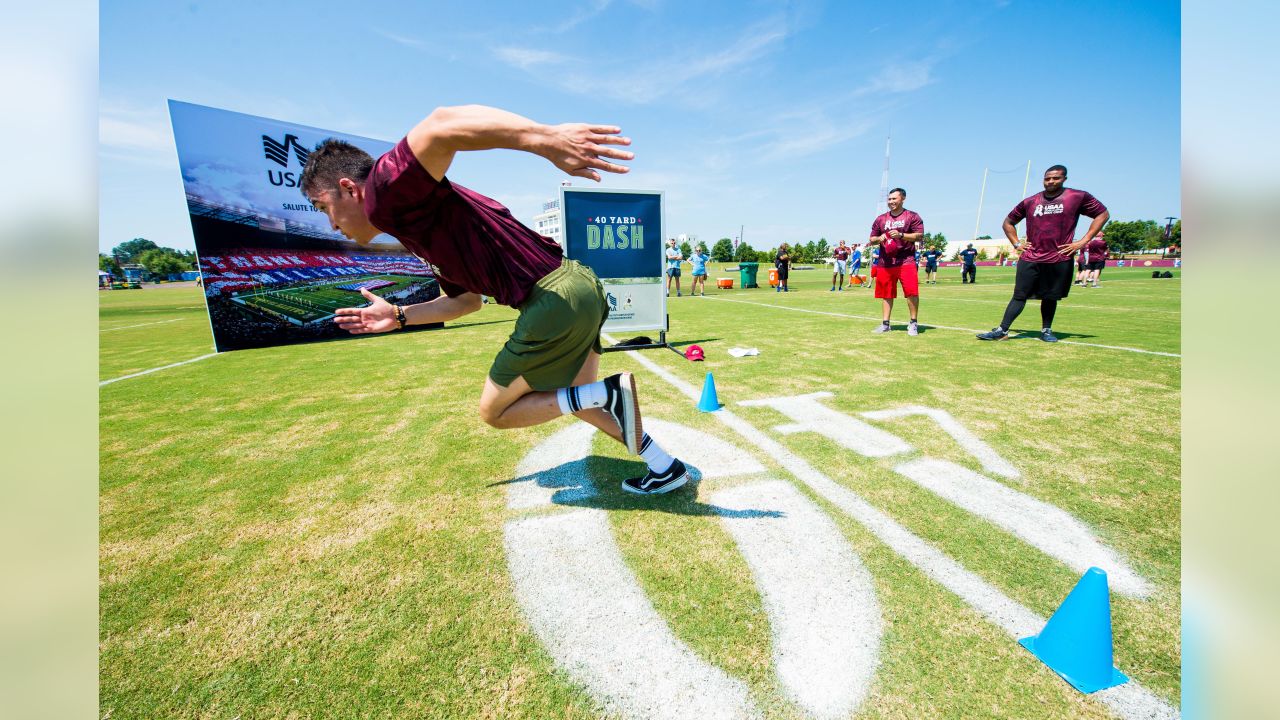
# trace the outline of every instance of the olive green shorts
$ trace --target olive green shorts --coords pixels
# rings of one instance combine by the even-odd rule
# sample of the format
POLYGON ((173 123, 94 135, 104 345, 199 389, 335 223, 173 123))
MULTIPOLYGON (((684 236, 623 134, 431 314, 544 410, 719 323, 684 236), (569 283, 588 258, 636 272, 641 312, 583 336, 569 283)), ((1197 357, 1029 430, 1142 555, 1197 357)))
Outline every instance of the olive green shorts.
POLYGON ((540 279, 522 305, 512 334, 496 357, 488 375, 499 386, 507 387, 521 375, 534 390, 551 390, 571 386, 591 351, 601 353, 600 331, 608 313, 602 286, 592 270, 574 260, 565 259, 560 267, 540 279))

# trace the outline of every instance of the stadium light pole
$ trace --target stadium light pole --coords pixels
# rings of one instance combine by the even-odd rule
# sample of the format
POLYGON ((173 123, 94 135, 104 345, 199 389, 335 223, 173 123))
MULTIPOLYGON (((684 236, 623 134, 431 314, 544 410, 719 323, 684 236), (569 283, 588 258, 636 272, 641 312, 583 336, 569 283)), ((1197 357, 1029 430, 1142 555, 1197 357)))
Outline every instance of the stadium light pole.
POLYGON ((977 238, 980 226, 980 221, 984 198, 989 168, 984 168, 984 172, 977 213, 977 217, 975 221, 975 229, 972 237, 975 242, 977 238))
POLYGON ((1166 216, 1166 226, 1164 234, 1164 246, 1162 250, 1162 259, 1166 258, 1171 236, 1173 220, 1180 219, 1175 216, 1166 216))

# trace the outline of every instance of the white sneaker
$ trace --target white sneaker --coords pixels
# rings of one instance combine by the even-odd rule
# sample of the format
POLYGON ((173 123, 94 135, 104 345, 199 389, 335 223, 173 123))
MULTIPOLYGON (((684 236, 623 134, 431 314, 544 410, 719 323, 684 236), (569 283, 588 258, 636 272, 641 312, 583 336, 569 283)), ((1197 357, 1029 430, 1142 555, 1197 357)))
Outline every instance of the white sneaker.
POLYGON ((909 336, 915 336, 919 334, 918 330, 918 326, 916 322, 911 322, 908 327, 907 332, 909 336))

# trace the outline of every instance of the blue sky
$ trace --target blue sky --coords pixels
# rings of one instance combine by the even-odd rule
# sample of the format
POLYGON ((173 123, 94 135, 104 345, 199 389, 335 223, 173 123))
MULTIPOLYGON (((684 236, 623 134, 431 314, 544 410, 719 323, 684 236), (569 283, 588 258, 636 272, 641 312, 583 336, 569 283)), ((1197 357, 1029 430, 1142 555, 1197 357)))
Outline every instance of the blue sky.
MULTIPOLYGON (((438 105, 491 104, 549 123, 579 121, 618 124, 634 139, 632 173, 605 178, 604 187, 666 190, 668 227, 709 242, 739 233, 757 249, 817 239, 864 239, 876 211, 886 134, 893 137, 890 183, 908 189, 907 205, 954 241, 972 236, 984 166, 1000 172, 989 180, 980 233, 1000 237, 999 222, 1021 195, 1026 161, 1031 160, 1031 193, 1045 167, 1060 162, 1071 168, 1068 185, 1090 190, 1121 220, 1180 216, 1180 23, 1178 3, 937 2, 885 4, 842 2, 679 2, 659 0, 565 0, 555 3, 384 3, 362 8, 349 3, 106 3, 100 15, 100 250, 138 236, 181 249, 193 247, 166 104, 170 98, 393 141, 438 105)), ((539 157, 503 151, 459 155, 450 178, 504 202, 527 224, 565 177, 539 157)))

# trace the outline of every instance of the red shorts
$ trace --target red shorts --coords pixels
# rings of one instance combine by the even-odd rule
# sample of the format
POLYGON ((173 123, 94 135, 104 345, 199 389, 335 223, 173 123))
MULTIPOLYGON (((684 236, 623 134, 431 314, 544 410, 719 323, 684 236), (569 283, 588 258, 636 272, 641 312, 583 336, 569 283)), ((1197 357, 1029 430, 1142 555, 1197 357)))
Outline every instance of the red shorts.
POLYGON ((875 275, 875 284, 874 297, 881 299, 891 299, 897 297, 897 284, 902 283, 903 295, 907 297, 918 296, 918 267, 914 263, 900 266, 890 268, 880 267, 875 275))

